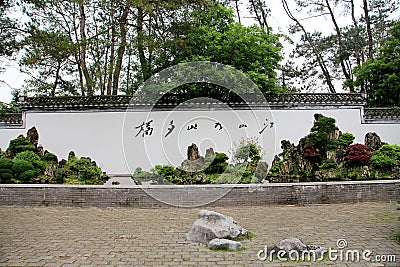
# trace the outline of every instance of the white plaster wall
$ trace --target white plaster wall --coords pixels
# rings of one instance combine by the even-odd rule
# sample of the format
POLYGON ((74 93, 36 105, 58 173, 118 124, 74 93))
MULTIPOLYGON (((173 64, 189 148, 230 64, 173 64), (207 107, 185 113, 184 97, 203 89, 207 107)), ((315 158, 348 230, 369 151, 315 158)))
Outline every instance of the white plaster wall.
POLYGON ((361 124, 360 109, 317 109, 312 110, 279 110, 267 111, 257 110, 253 112, 248 110, 180 111, 159 111, 150 113, 138 111, 128 112, 104 111, 60 112, 46 113, 30 112, 26 113, 24 129, 0 129, 0 146, 3 150, 7 148, 9 141, 21 134, 25 135, 27 130, 33 126, 37 127, 40 137, 40 142, 44 148, 56 154, 60 158, 67 158, 69 151, 73 150, 79 156, 88 156, 95 160, 103 170, 110 174, 120 174, 132 172, 137 166, 147 170, 157 164, 169 164, 177 166, 185 159, 187 146, 193 142, 199 146, 200 152, 204 156, 206 148, 212 147, 219 152, 224 152, 229 156, 229 152, 241 138, 256 137, 265 150, 264 159, 270 164, 274 155, 280 152, 280 141, 285 139, 297 144, 300 138, 308 134, 313 124, 314 114, 318 113, 335 118, 338 126, 342 132, 352 132, 356 137, 355 143, 363 143, 365 134, 371 131, 377 132, 385 143, 400 144, 400 124, 361 124), (150 126, 153 130, 151 134, 142 136, 135 127, 152 120, 150 126), (172 119, 175 129, 166 137, 172 119), (197 129, 186 130, 192 125, 197 123, 197 129), (215 127, 215 122, 221 122, 222 129, 215 127), (264 124, 268 127, 260 134, 264 124), (243 124, 248 126, 239 128, 243 124))

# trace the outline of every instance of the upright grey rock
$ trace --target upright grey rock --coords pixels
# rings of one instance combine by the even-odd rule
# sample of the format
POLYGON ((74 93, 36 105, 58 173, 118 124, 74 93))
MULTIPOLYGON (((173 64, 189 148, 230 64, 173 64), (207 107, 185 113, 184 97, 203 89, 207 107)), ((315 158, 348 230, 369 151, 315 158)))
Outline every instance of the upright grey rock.
POLYGON ((193 225, 190 232, 186 236, 189 241, 202 243, 207 244, 212 240, 216 238, 221 239, 230 239, 235 238, 239 236, 244 236, 247 234, 247 230, 240 226, 232 217, 219 213, 212 211, 205 210, 201 210, 198 214, 198 218, 193 225))
POLYGON ((192 161, 194 161, 200 158, 200 156, 198 148, 196 144, 193 143, 188 147, 187 152, 187 160, 192 161))
POLYGON ((381 146, 382 148, 382 143, 380 138, 379 135, 374 132, 370 132, 366 134, 364 144, 372 151, 378 150, 381 146))
POLYGON ((206 151, 205 158, 213 156, 216 154, 211 146, 210 148, 206 149, 206 151))
POLYGON ((27 138, 29 141, 31 143, 37 147, 39 138, 39 135, 37 129, 34 127, 32 127, 32 128, 28 130, 27 134, 27 138))

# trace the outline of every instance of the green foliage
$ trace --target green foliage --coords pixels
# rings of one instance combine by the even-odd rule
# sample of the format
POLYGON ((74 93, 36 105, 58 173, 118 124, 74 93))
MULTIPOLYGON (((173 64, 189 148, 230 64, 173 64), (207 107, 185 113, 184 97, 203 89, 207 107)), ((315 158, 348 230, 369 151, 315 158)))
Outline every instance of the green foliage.
POLYGON ((156 165, 154 168, 156 173, 165 179, 169 181, 173 181, 174 179, 175 174, 176 176, 175 168, 172 166, 166 165, 168 166, 156 165))
POLYGON ((41 172, 44 168, 44 164, 40 157, 38 155, 31 151, 23 151, 25 152, 21 152, 15 155, 14 160, 24 160, 31 163, 38 172, 41 172))
MULTIPOLYGON (((248 27, 233 22, 233 11, 220 4, 210 6, 205 10, 195 10, 189 15, 193 18, 191 24, 182 41, 186 49, 179 51, 179 61, 206 61, 217 62, 231 66, 241 71, 245 74, 265 93, 278 93, 283 92, 283 89, 278 87, 278 81, 276 78, 276 70, 282 58, 281 53, 282 45, 279 40, 280 35, 274 34, 266 34, 263 29, 255 25, 248 27), (186 50, 186 54, 181 52, 186 50)), ((222 77, 223 80, 228 77, 222 77)))
POLYGON ((27 161, 18 159, 13 159, 13 164, 12 169, 11 169, 15 177, 11 180, 15 183, 31 183, 32 179, 36 178, 37 174, 33 165, 33 164, 27 161))
POLYGON ((30 143, 28 139, 25 137, 21 135, 15 139, 11 140, 8 147, 7 152, 9 152, 13 155, 15 155, 21 152, 28 151, 35 151, 36 149, 34 145, 30 143))
POLYGON ((79 159, 75 157, 74 153, 70 153, 69 159, 65 166, 64 179, 65 183, 72 184, 103 184, 104 181, 101 169, 94 164, 89 157, 82 157, 79 159))
POLYGON ((399 244, 400 244, 400 234, 397 234, 394 238, 395 241, 399 244))
POLYGON ((335 120, 334 118, 326 117, 322 117, 314 121, 314 125, 311 129, 311 133, 307 136, 307 144, 308 144, 313 148, 319 148, 325 151, 330 140, 329 138, 331 133, 336 129, 335 120))
POLYGON ((258 144, 258 140, 255 138, 250 138, 246 139, 242 138, 240 141, 238 146, 232 151, 233 157, 233 161, 237 163, 252 162, 258 162, 261 160, 262 156, 262 149, 260 145, 258 144))
POLYGON ((35 170, 28 170, 24 172, 19 175, 19 177, 18 181, 24 183, 31 183, 33 179, 37 177, 37 174, 35 170))
POLYGON ((0 158, 0 169, 11 169, 13 164, 12 160, 7 158, 0 158))
POLYGON ((367 60, 362 66, 355 69, 355 74, 357 78, 354 84, 359 86, 363 85, 367 86, 368 99, 367 100, 369 105, 374 106, 382 106, 386 107, 391 106, 400 106, 400 26, 400 22, 395 22, 390 30, 389 30, 387 38, 382 43, 381 52, 377 58, 367 60))
MULTIPOLYGON (((21 112, 17 106, 13 103, 10 104, 4 103, 0 101, 0 116, 1 114, 12 113, 19 113, 21 112)), ((1 80, 0 83, 1 85, 1 80)))
POLYGON ((249 231, 244 235, 239 235, 238 237, 234 238, 232 238, 232 240, 237 241, 250 240, 255 237, 255 234, 253 232, 249 231))
POLYGON ((18 175, 26 171, 30 170, 34 170, 34 168, 33 164, 27 161, 23 160, 13 159, 13 164, 12 169, 13 173, 14 173, 18 175))
POLYGON ((1 169, 0 167, 0 183, 10 183, 12 180, 14 176, 13 175, 11 170, 9 169, 1 169))
POLYGON ((328 160, 324 160, 320 166, 320 169, 332 169, 337 167, 337 165, 334 160, 330 159, 326 159, 328 160))
POLYGON ((341 149, 346 149, 352 144, 355 139, 354 135, 350 133, 343 133, 338 139, 338 144, 341 149))
POLYGON ((398 164, 398 162, 400 159, 400 146, 396 145, 392 145, 384 144, 380 149, 376 150, 372 156, 370 161, 373 166, 379 169, 390 169, 394 167, 398 164))
POLYGON ((12 160, 11 160, 7 158, 0 158, 0 183, 9 183, 13 177, 12 170, 11 171, 13 164, 12 160))
POLYGON ((46 151, 45 152, 42 160, 44 161, 51 162, 58 162, 57 156, 54 154, 50 152, 46 151))
POLYGON ((228 165, 228 164, 226 161, 229 159, 227 155, 223 153, 217 153, 213 156, 209 157, 204 160, 206 160, 205 164, 208 165, 204 170, 206 174, 219 174, 224 172, 228 165))

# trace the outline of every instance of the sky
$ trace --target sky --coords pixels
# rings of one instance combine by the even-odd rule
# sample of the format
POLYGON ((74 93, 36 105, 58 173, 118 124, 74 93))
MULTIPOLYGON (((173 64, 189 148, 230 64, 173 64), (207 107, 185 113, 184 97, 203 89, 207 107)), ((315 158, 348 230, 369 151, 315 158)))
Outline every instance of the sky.
MULTIPOLYGON (((0 66, 4 66, 6 70, 2 73, 0 73, 0 84, 0 101, 8 103, 11 101, 12 97, 11 93, 12 89, 21 88, 24 84, 25 79, 29 78, 27 75, 20 72, 17 59, 12 61, 0 59, 0 66)), ((288 34, 288 28, 291 22, 284 10, 280 0, 267 1, 272 13, 269 18, 269 23, 272 28, 274 33, 281 33, 288 34)), ((308 31, 312 31, 316 29, 326 34, 333 32, 334 28, 332 22, 326 17, 322 17, 307 19, 308 15, 305 11, 296 11, 295 8, 291 8, 292 13, 298 18, 303 19, 302 22, 307 30, 308 31)), ((242 18, 242 24, 249 25, 254 22, 254 19, 250 18, 251 14, 245 14, 246 10, 246 6, 242 4, 240 8, 244 18, 242 18)), ((285 55, 286 57, 294 46, 282 40, 284 47, 285 55)), ((358 4, 359 12, 361 12, 361 6, 362 0, 357 0, 358 4)), ((289 6, 289 5, 295 1, 293 0, 288 0, 289 6)))

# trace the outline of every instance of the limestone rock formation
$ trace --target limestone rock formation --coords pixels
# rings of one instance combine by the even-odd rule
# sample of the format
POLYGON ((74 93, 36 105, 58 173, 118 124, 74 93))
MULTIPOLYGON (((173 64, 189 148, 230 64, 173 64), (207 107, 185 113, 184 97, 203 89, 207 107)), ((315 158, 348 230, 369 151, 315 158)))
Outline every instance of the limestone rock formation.
POLYGON ((212 240, 216 238, 221 239, 230 239, 235 238, 239 236, 244 236, 247 234, 247 230, 240 226, 232 217, 219 213, 213 211, 205 210, 200 210, 198 214, 198 218, 193 225, 190 231, 186 236, 189 241, 207 244, 212 240))
POLYGON ((374 132, 368 132, 365 137, 364 144, 372 151, 378 150, 378 149, 382 147, 382 143, 380 138, 379 135, 374 132))
POLYGON ((199 150, 196 144, 193 143, 188 147, 187 152, 187 160, 192 161, 194 161, 200 158, 199 150))
POLYGON ((29 141, 31 143, 35 145, 35 147, 37 147, 39 138, 39 135, 37 129, 34 127, 33 127, 27 131, 27 138, 29 141))

